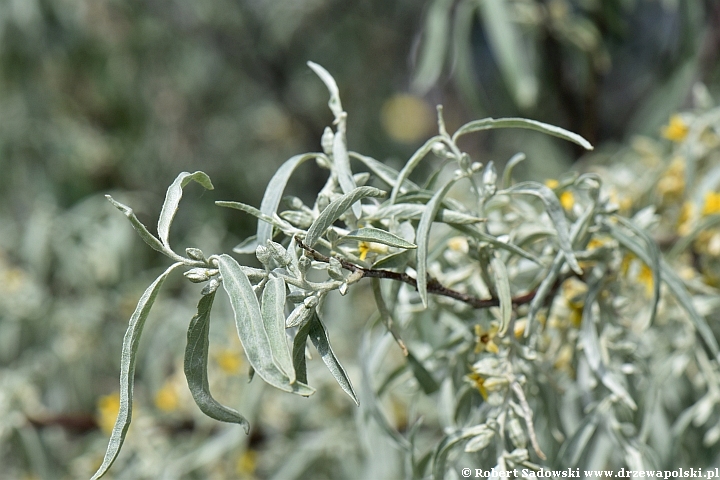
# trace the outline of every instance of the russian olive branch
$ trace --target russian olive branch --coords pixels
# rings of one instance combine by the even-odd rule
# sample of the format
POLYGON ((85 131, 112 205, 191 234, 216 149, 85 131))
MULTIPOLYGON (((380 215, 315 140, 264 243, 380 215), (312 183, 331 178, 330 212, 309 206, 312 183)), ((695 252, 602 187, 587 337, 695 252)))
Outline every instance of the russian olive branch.
MULTIPOLYGON (((457 291, 444 286, 432 276, 428 276, 427 292, 437 295, 449 297, 467 304, 476 309, 481 309, 499 306, 501 301, 496 296, 488 299, 482 299, 475 296, 457 291)), ((343 269, 356 273, 361 273, 363 277, 395 280, 408 284, 417 289, 417 279, 405 273, 395 272, 389 270, 366 268, 352 263, 340 257, 336 257, 343 269)), ((304 244, 298 236, 294 236, 295 240, 311 259, 325 263, 329 263, 331 258, 304 244)), ((531 303, 539 290, 535 289, 525 294, 516 296, 511 299, 513 305, 518 306, 531 303)), ((556 291, 565 280, 577 274, 571 272, 559 278, 552 287, 552 292, 556 291)))

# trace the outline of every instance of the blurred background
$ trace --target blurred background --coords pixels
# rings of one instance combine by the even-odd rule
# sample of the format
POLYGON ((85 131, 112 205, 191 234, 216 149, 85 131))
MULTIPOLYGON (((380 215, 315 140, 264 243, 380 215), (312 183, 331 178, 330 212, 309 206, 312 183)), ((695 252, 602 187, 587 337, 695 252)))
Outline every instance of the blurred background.
MULTIPOLYGON (((0 479, 88 478, 100 463, 117 407, 119 354, 126 323, 142 291, 168 262, 141 242, 124 217, 103 198, 108 193, 133 207, 143 223, 155 224, 167 187, 180 171, 204 170, 214 182, 214 192, 188 187, 171 235, 177 250, 194 245, 209 254, 227 252, 256 229, 252 217, 213 206, 215 200, 234 200, 258 206, 268 180, 281 163, 295 154, 319 150, 322 131, 332 121, 326 88, 305 64, 309 60, 322 64, 336 79, 348 117, 349 148, 395 166, 401 165, 436 128, 435 104, 443 104, 449 131, 482 116, 522 116, 552 123, 584 135, 601 152, 610 152, 640 135, 656 136, 672 114, 690 105, 693 95, 716 99, 720 90, 720 3, 712 1, 644 0, 362 0, 288 0, 280 3, 255 0, 0 0, 0 466, 0 479)), ((200 289, 173 277, 149 319, 137 371, 137 408, 126 446, 109 477, 116 478, 296 478, 313 467, 315 478, 392 478, 400 460, 373 443, 352 405, 318 362, 310 362, 310 378, 319 393, 308 400, 264 390, 260 382, 247 383, 247 370, 226 305, 218 305, 212 332, 211 382, 220 399, 249 416, 254 429, 247 438, 237 426, 222 425, 203 417, 191 401, 181 369, 186 330, 200 289)), ((510 131, 471 136, 462 145, 477 161, 502 163, 519 150, 529 155, 517 175, 538 180, 556 177, 573 166, 582 153, 568 144, 531 132, 510 131)), ((339 301, 329 306, 328 323, 339 357, 361 385, 356 338, 370 312, 364 305, 349 310, 339 301)), ((307 164, 297 172, 287 192, 311 200, 326 179, 317 166, 307 164)), ((391 410, 390 417, 400 429, 404 412, 391 410)))

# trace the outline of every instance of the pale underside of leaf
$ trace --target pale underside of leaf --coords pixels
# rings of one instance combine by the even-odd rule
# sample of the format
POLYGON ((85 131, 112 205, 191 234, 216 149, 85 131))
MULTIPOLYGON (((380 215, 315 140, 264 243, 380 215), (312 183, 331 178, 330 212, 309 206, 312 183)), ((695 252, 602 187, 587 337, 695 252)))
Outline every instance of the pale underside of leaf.
POLYGON ((487 118, 467 123, 455 132, 452 137, 454 142, 462 136, 473 132, 501 128, 517 128, 534 130, 572 142, 577 144, 588 150, 593 150, 593 146, 585 139, 581 136, 565 129, 534 120, 519 118, 501 118, 499 119, 487 118))
POLYGON ((271 277, 266 284, 263 291, 261 308, 262 318, 270 343, 273 358, 278 367, 286 374, 291 384, 295 382, 295 373, 285 331, 285 318, 284 311, 286 295, 286 288, 285 283, 282 279, 275 277, 271 277))
POLYGON ((212 190, 214 188, 208 176, 204 172, 198 171, 193 173, 182 172, 168 188, 165 199, 158 222, 158 234, 163 245, 169 249, 169 230, 183 194, 183 189, 190 181, 194 181, 198 183, 208 190, 212 190))
POLYGON ((222 255, 218 258, 218 265, 223 281, 223 286, 229 297, 234 314, 238 334, 249 362, 257 374, 266 382, 282 390, 306 396, 313 393, 314 389, 299 382, 291 383, 289 378, 274 361, 270 340, 262 322, 260 306, 249 280, 235 260, 227 255, 222 255))
POLYGON ((170 273, 182 264, 178 262, 172 265, 155 280, 143 293, 131 318, 123 342, 121 357, 120 390, 120 404, 118 416, 111 434, 108 447, 103 461, 97 472, 93 475, 92 480, 99 478, 105 474, 116 458, 123 443, 131 422, 134 379, 136 360, 136 355, 141 335, 145 322, 156 299, 162 285, 170 273))
POLYGON ((371 242, 387 245, 393 247, 407 249, 414 249, 418 247, 415 244, 408 242, 402 238, 384 230, 369 227, 365 227, 350 232, 339 239, 339 241, 348 241, 371 242))

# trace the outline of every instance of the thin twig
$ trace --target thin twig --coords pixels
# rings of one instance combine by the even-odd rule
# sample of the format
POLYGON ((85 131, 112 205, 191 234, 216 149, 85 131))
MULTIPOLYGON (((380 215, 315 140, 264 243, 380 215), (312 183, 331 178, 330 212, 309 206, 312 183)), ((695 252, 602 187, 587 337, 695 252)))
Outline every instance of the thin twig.
MULTIPOLYGON (((465 303, 477 309, 499 306, 499 299, 495 297, 487 299, 483 299, 445 287, 435 278, 428 276, 427 289, 428 293, 449 297, 465 303)), ((366 268, 356 265, 341 258, 336 258, 344 269, 354 272, 361 272, 363 277, 389 279, 406 283, 417 289, 417 283, 416 279, 405 273, 394 272, 389 270, 366 268)), ((297 243, 306 253, 310 257, 317 261, 329 263, 331 258, 304 244, 300 238, 296 235, 295 239, 297 243)), ((535 290, 512 298, 512 304, 516 306, 527 304, 531 302, 537 293, 535 290)), ((567 277, 561 277, 553 287, 553 291, 557 289, 567 277)))

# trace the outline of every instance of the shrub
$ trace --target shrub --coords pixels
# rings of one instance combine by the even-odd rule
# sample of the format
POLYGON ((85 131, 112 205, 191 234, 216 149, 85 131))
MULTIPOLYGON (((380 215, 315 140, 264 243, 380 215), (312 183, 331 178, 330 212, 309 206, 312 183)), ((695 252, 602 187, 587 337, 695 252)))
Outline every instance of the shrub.
POLYGON ((619 176, 611 160, 585 174, 570 173, 559 180, 514 182, 512 171, 525 155, 513 156, 499 175, 493 162, 477 163, 457 145, 459 137, 496 128, 529 128, 593 149, 581 136, 540 122, 516 118, 477 120, 449 134, 438 107, 438 132, 417 150, 400 171, 346 148, 346 118, 334 79, 320 65, 308 64, 328 87, 335 128, 325 128, 321 151, 294 156, 277 169, 258 208, 229 200, 215 203, 258 217, 257 233, 233 249, 238 254, 254 253, 263 268, 246 267, 227 254, 207 256, 195 247, 180 255, 169 246, 169 229, 186 185, 194 181, 211 190, 212 182, 203 172, 181 173, 168 189, 155 237, 127 207, 108 197, 150 246, 175 262, 147 288, 130 320, 122 349, 120 407, 104 462, 93 478, 101 477, 112 465, 130 424, 136 352, 146 318, 166 277, 181 266, 188 281, 205 284, 187 335, 184 368, 190 392, 201 411, 216 420, 250 426, 241 413, 222 405, 211 396, 207 374, 210 314, 218 289, 229 296, 241 344, 255 376, 283 391, 309 397, 314 391, 307 378, 308 339, 339 385, 357 405, 363 399, 362 421, 375 422, 406 456, 405 476, 441 478, 460 467, 537 472, 562 468, 654 469, 706 465, 713 457, 697 445, 712 446, 719 439, 717 339, 705 316, 718 310, 716 265, 720 246, 720 203, 707 180, 693 193, 696 207, 682 201, 701 172, 717 179, 710 152, 717 146, 716 112, 674 117, 664 135, 693 160, 662 161, 661 144, 638 144, 624 155, 645 151, 645 164, 633 163, 619 176), (323 305, 333 291, 344 295, 369 280, 376 307, 360 346, 364 391, 357 393, 330 344, 323 305), (282 194, 296 168, 312 159, 330 174, 312 206, 282 194), (380 399, 394 388, 412 392, 404 407, 406 422, 389 422, 380 399), (440 163, 423 182, 409 178, 421 161, 434 155, 440 163), (367 171, 354 174, 351 159, 367 171))

